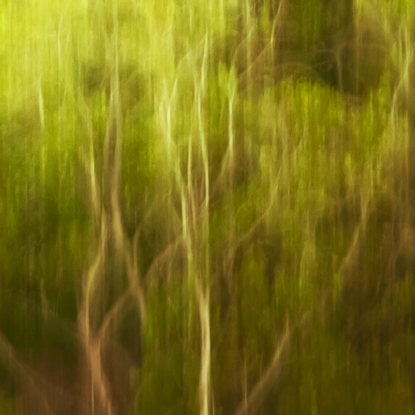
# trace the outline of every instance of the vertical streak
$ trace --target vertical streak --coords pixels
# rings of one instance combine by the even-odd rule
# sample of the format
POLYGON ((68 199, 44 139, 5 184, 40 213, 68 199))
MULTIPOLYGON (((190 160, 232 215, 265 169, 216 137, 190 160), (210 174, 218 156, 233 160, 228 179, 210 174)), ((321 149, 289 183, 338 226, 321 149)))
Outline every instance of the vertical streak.
POLYGON ((210 378, 210 360, 211 354, 210 331, 209 299, 209 291, 204 293, 199 283, 196 284, 196 293, 198 301, 200 322, 201 326, 201 366, 199 384, 199 395, 200 415, 209 415, 209 399, 211 391, 210 378))

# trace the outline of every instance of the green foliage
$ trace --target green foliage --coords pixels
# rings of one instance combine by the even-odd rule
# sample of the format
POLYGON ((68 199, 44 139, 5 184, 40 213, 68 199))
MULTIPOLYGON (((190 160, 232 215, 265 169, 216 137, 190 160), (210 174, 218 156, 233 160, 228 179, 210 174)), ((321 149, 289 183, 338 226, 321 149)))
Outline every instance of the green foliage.
MULTIPOLYGON (((196 288, 209 291, 211 413, 233 414, 268 368, 288 315, 291 325, 292 349, 279 378, 258 408, 261 413, 295 414, 412 413, 410 368, 413 364, 414 273, 412 196, 411 75, 413 13, 408 1, 348 2, 290 0, 239 3, 235 1, 151 2, 114 1, 117 11, 102 1, 60 1, 46 7, 38 2, 6 2, 0 11, 0 85, 3 96, 0 112, 0 276, 0 330, 18 350, 50 348, 65 354, 74 346, 63 334, 65 326, 76 327, 83 278, 101 242, 102 218, 107 214, 109 231, 119 212, 126 243, 121 250, 130 251, 145 298, 144 355, 140 367, 132 372, 135 400, 133 413, 190 414, 200 412, 199 378, 203 360, 202 326, 196 288), (119 177, 112 170, 111 122, 118 123, 122 150, 119 177), (314 310, 308 330, 297 322, 300 313, 314 310), (112 190, 114 177, 120 192, 112 190), (120 202, 120 212, 116 211, 114 199, 120 202)), ((126 287, 127 264, 117 261, 116 243, 110 237, 98 289, 107 300, 98 312, 104 314, 126 287)), ((0 395, 0 413, 18 414, 6 398, 0 395)))
POLYGON ((193 339, 189 343, 186 339, 192 339, 192 333, 198 329, 189 320, 189 313, 184 300, 180 283, 172 282, 168 291, 161 288, 158 284, 154 284, 149 291, 147 313, 148 319, 144 335, 146 353, 143 365, 139 373, 140 380, 135 405, 137 412, 172 413, 190 413, 197 409, 197 395, 198 363, 199 356, 195 353, 193 339))

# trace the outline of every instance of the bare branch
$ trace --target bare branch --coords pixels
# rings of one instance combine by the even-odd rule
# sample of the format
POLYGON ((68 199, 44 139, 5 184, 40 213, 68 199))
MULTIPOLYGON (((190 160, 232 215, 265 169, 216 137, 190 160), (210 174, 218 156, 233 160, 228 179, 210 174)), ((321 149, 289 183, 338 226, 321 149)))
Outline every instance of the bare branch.
POLYGON ((241 415, 252 414, 258 410, 262 401, 279 382, 281 374, 281 370, 285 360, 289 352, 291 335, 287 319, 286 329, 278 346, 275 351, 272 359, 267 369, 247 397, 239 406, 234 415, 241 415))

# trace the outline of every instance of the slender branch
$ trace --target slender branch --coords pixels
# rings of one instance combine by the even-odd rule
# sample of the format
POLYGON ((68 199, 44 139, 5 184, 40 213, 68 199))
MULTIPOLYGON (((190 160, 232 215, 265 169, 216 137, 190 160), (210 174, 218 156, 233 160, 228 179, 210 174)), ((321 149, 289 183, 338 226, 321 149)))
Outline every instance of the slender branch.
POLYGON ((275 351, 271 361, 265 372, 258 381, 249 394, 248 397, 243 399, 236 411, 234 415, 243 415, 252 414, 258 410, 263 400, 280 381, 282 367, 289 352, 291 335, 287 318, 287 322, 285 331, 278 346, 275 351))

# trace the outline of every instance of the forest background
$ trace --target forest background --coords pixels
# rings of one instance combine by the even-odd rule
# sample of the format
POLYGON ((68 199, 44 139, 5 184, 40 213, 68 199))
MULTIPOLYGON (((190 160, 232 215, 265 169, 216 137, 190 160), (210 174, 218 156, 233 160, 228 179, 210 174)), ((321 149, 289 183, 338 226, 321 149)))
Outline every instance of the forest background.
POLYGON ((412 0, 55 0, 2 0, 0 10, 0 413, 7 415, 242 414, 314 415, 415 414, 415 225, 414 207, 415 110, 415 6, 412 0))

